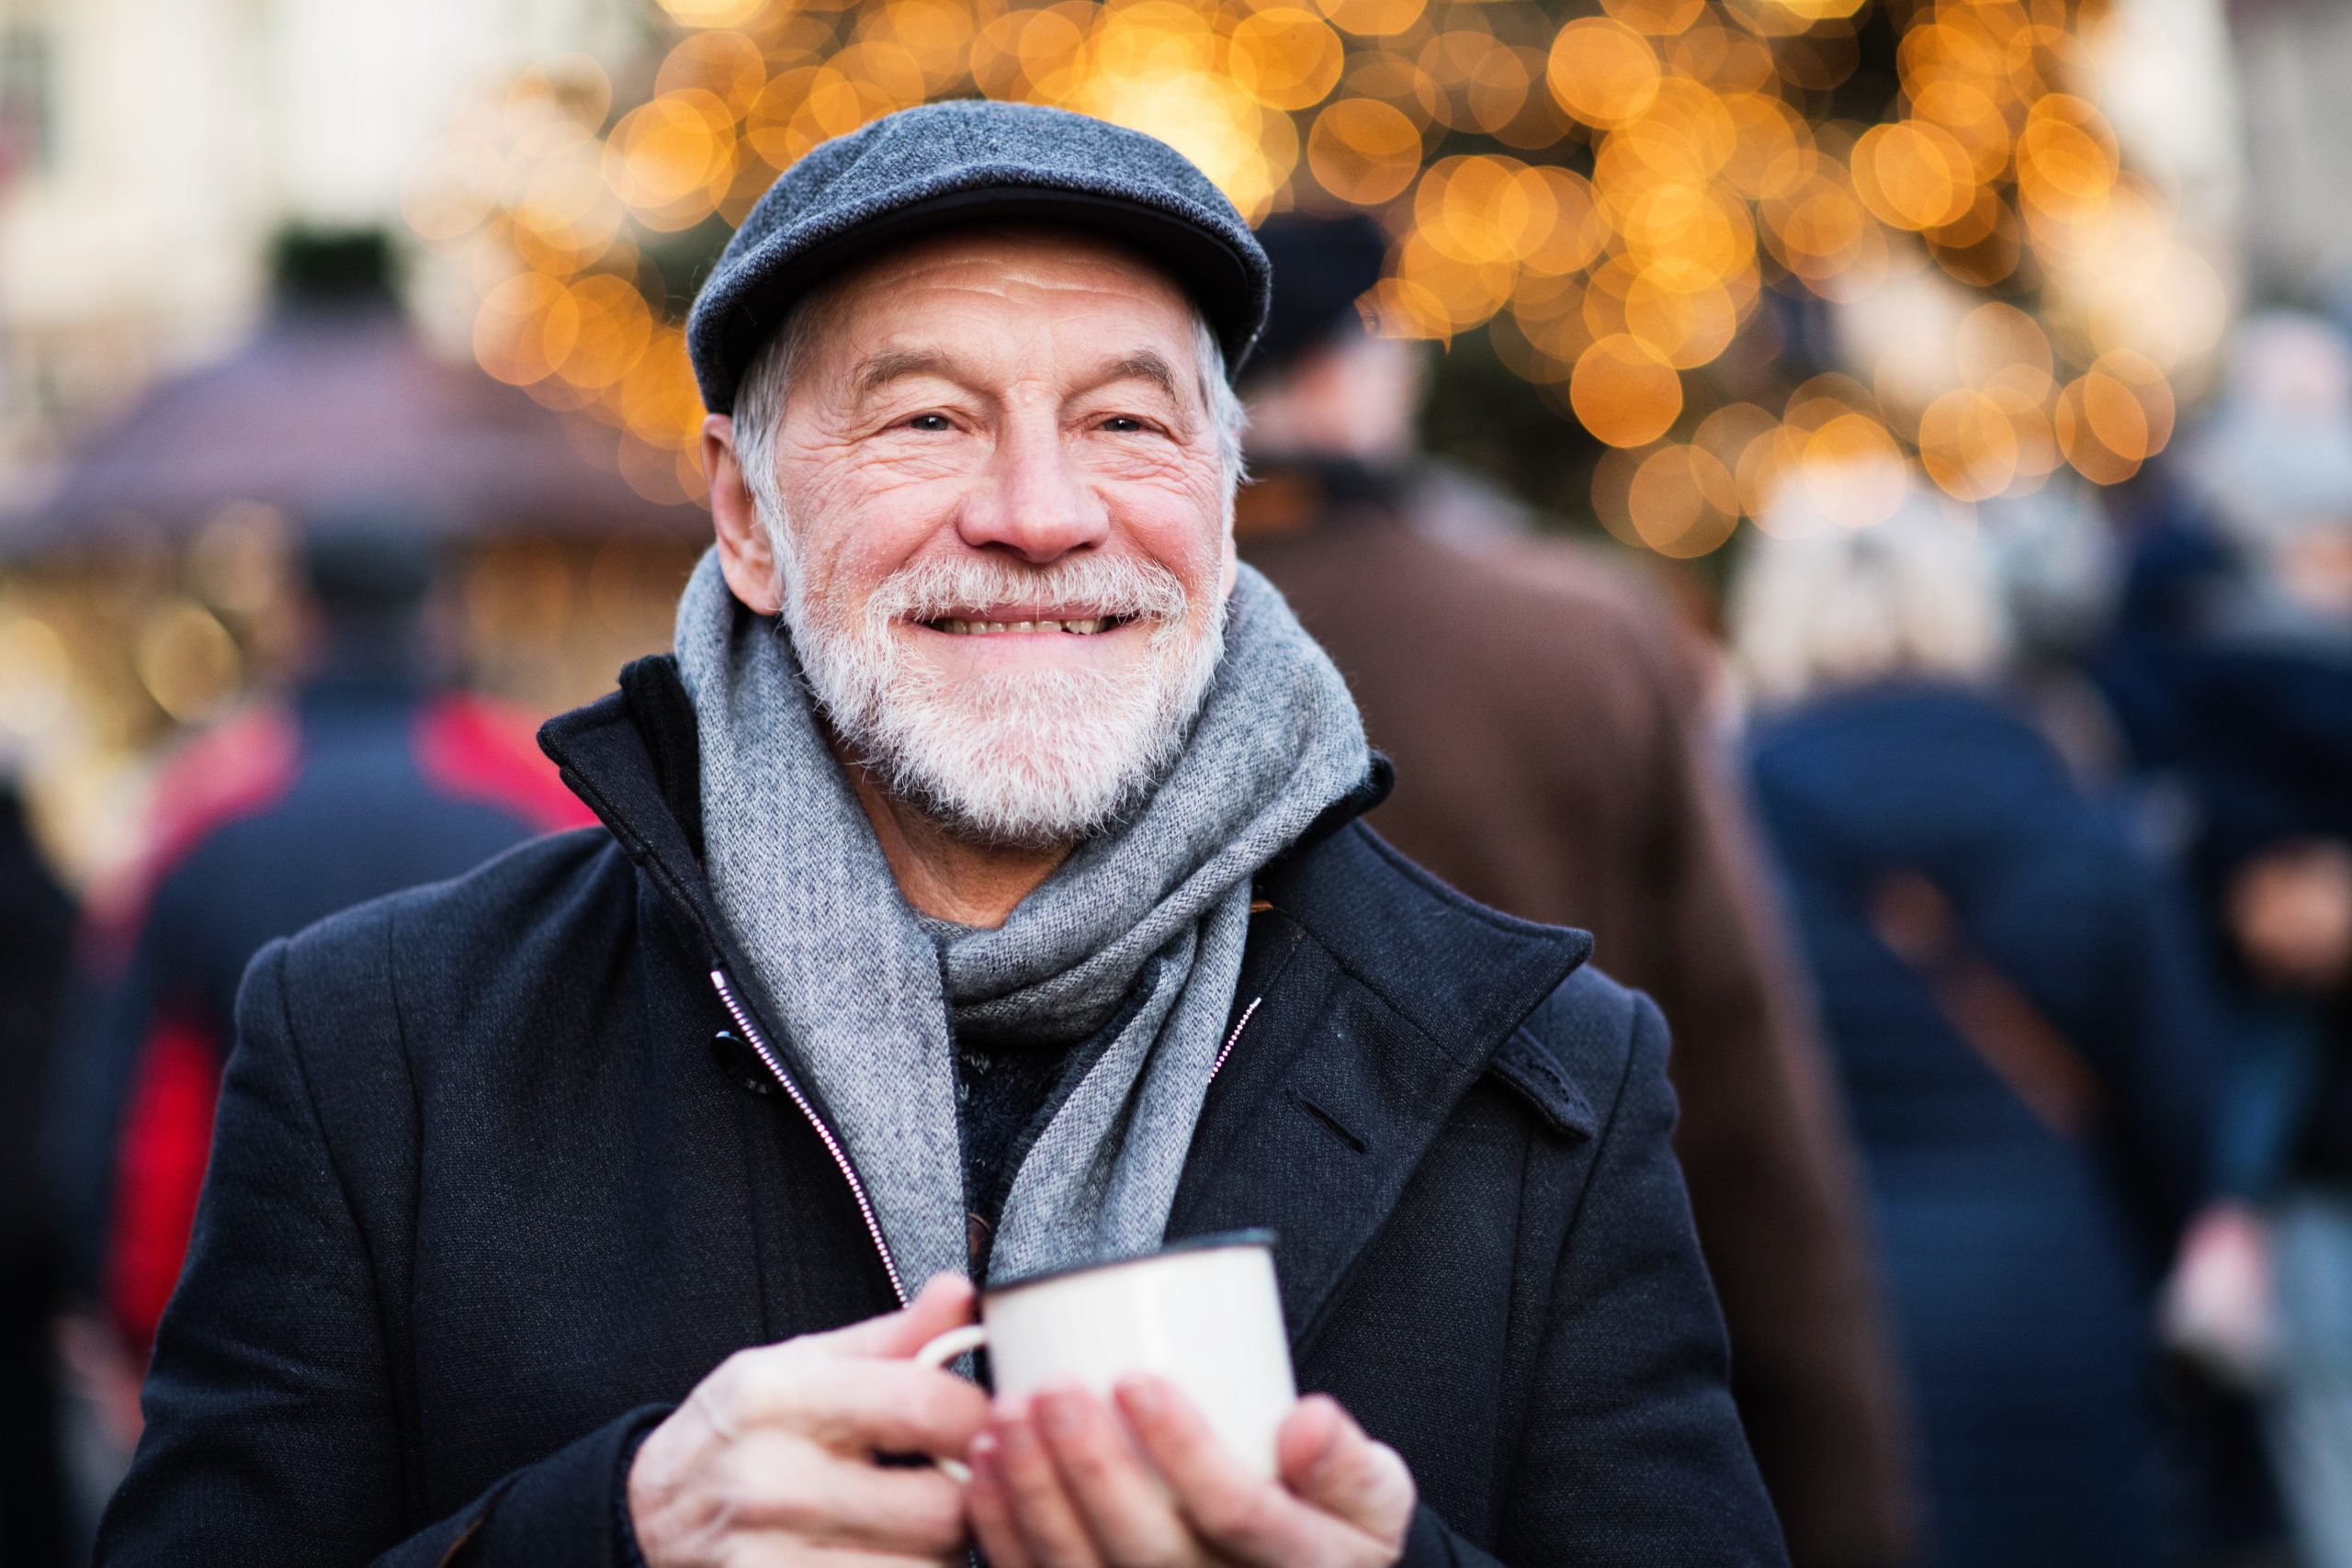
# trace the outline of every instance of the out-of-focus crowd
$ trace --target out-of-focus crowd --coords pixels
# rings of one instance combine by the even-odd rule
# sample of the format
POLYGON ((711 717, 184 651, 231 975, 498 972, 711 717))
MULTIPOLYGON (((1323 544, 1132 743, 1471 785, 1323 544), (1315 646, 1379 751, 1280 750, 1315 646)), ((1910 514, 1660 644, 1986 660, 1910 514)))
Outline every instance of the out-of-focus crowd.
MULTIPOLYGON (((2352 345, 2321 315, 2273 312, 2241 327, 2211 410, 2165 460, 2107 494, 2058 490, 1960 509, 1900 468, 1832 464, 1785 483, 1730 573, 1718 640, 1679 641, 1613 565, 1519 536, 1451 479, 1408 461, 1403 423, 1366 412, 1411 406, 1410 358, 1374 341, 1259 377, 1258 485, 1243 504, 1243 543, 1347 670, 1400 783, 1379 828, 1455 884, 1506 909, 1592 927, 1602 964, 1657 995, 1675 1025, 1685 1176, 1733 1337, 1736 1392, 1798 1560, 1956 1563, 2352 1562, 2352 345), (1892 1345, 1896 1434, 1867 1431, 1871 1325, 1842 1314, 1835 1220, 1815 1208, 1850 1147, 1871 1278, 1892 1345), (1858 530, 1838 521, 1857 486, 1903 493, 1886 521, 1858 530), (1844 1123, 1826 1149, 1771 1133, 1819 1103, 1844 1123), (1817 1101, 1804 1081, 1815 1048, 1835 1083, 1817 1101), (1674 757, 1676 725, 1705 726, 1690 756, 1674 757)), ((1288 265, 1293 221, 1273 220, 1268 248, 1288 265)))
MULTIPOLYGON (((1280 281, 1276 328, 1248 376, 1255 475, 1236 520, 1243 555, 1272 577, 1348 675, 1400 784, 1373 825, 1451 882, 1513 914, 1591 927, 1602 965, 1657 995, 1675 1030, 1684 1169, 1730 1329, 1740 1408, 1800 1563, 2068 1564, 2302 1560, 2352 1564, 2352 344, 2320 315, 2260 316, 2239 331, 2224 388, 2198 428, 2130 486, 1956 508, 1896 461, 1796 469, 1736 558, 1713 640, 1623 559, 1539 532, 1479 481, 1415 453, 1427 349, 1366 333, 1355 309, 1382 243, 1348 224, 1277 218, 1264 233, 1280 281), (1834 493, 1859 484, 1903 492, 1885 522, 1846 527, 1834 493)), ((307 518, 308 660, 298 690, 184 743, 163 773, 133 877, 78 917, 0 793, 0 1519, 10 1563, 63 1560, 136 1436, 136 1378, 187 1244, 239 975, 263 942, 380 891, 458 873, 528 834, 587 820, 508 712, 453 691, 426 651, 435 557, 395 518, 307 518)))

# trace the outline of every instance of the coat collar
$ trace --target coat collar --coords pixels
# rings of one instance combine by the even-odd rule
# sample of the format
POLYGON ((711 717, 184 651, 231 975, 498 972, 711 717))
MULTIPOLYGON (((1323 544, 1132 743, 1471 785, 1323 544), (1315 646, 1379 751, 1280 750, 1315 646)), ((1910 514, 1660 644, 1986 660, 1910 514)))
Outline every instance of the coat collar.
POLYGON ((1598 1125, 1589 1101, 1522 1023, 1590 953, 1586 933, 1529 924, 1482 908, 1424 873, 1354 821, 1277 863, 1259 883, 1262 903, 1236 1000, 1250 1015, 1204 1108, 1168 1229, 1171 1238, 1259 1226, 1275 1232, 1284 1311, 1294 1343, 1304 1355, 1323 1325, 1325 1312, 1395 1207, 1413 1172, 1472 1086, 1490 1074, 1520 1095, 1558 1133, 1589 1137, 1598 1125))
MULTIPOLYGON (((1489 1074, 1514 1091, 1559 1134, 1589 1137, 1598 1125, 1589 1102, 1523 1021, 1590 953, 1588 934, 1519 920, 1476 904, 1412 864, 1356 819, 1388 792, 1387 764, 1381 759, 1363 786, 1331 808, 1259 877, 1260 902, 1236 998, 1236 1045, 1204 1109, 1169 1225, 1170 1238, 1262 1225, 1276 1230, 1286 1318, 1301 1351, 1321 1325, 1322 1313, 1399 1198, 1412 1172, 1471 1086, 1489 1074)), ((701 866, 698 750, 694 713, 670 657, 639 660, 623 671, 619 691, 543 726, 540 745, 695 934, 712 965, 744 974, 701 866)))
POLYGON ((674 658, 666 655, 636 660, 621 671, 619 689, 591 704, 552 718, 537 732, 540 748, 558 765, 562 781, 599 817, 634 863, 646 872, 706 945, 704 956, 714 961, 726 957, 725 930, 703 868, 698 738, 695 715, 678 675, 674 658))

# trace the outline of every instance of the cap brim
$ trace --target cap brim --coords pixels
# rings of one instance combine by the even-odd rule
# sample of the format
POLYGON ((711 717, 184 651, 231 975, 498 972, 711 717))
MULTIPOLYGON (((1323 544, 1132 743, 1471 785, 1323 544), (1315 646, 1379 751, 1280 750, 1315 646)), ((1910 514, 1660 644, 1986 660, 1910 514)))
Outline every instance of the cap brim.
POLYGON ((813 243, 770 274, 729 310, 723 333, 729 405, 743 370, 797 300, 828 277, 877 252, 928 233, 966 224, 1030 221, 1059 222, 1095 231, 1129 243, 1174 277, 1206 317, 1226 357, 1228 376, 1238 372, 1259 322, 1246 305, 1256 297, 1251 275, 1241 255, 1194 221, 1151 206, 1098 193, 1031 186, 1002 186, 954 191, 898 208, 858 223, 838 236, 813 243))

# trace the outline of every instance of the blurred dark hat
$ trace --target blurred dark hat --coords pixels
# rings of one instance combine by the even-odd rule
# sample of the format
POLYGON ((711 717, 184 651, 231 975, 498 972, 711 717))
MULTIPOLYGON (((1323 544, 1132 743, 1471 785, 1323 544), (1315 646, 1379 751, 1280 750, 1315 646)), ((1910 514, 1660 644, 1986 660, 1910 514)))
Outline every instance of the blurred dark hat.
POLYGON ((301 552, 304 573, 313 595, 331 615, 401 616, 420 608, 435 583, 441 562, 441 550, 421 529, 368 512, 322 514, 304 528, 301 552))
POLYGON ((687 329, 689 355, 707 410, 729 412, 742 372, 798 299, 827 276, 886 246, 956 224, 1044 220, 1091 229, 1135 244, 1170 273, 1196 303, 1220 342, 1230 374, 1246 358, 1264 320, 1270 286, 1267 259, 1232 203, 1193 163, 1156 138, 1082 115, 1040 106, 960 99, 902 109, 815 148, 779 176, 730 240, 691 309, 687 329))
POLYGON ((1258 229, 1258 240, 1274 269, 1272 308, 1250 365, 1252 379, 1278 374, 1330 340, 1363 330, 1356 300, 1378 283, 1388 244, 1387 237, 1371 216, 1358 211, 1333 218, 1285 211, 1270 216, 1258 229))

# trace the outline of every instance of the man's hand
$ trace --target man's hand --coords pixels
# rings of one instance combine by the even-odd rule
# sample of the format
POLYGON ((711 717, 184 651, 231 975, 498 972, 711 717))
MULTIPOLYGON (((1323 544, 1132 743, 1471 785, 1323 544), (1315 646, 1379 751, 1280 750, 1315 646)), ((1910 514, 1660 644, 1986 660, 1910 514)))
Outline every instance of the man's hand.
POLYGON ((1048 1391, 1025 1405, 1007 1404, 968 1450, 972 1527, 993 1568, 1386 1568, 1397 1562, 1417 1503, 1408 1467, 1392 1450, 1373 1441, 1334 1400, 1311 1394, 1285 1419, 1278 1442, 1279 1483, 1258 1478, 1219 1444, 1193 1406, 1164 1380, 1139 1376, 1119 1384, 1116 1412, 1080 1389, 1048 1391))
POLYGON ((970 1320, 974 1292, 967 1280, 941 1276, 900 1313, 737 1354, 718 1367, 642 1444, 628 1472, 628 1499, 639 1547, 650 1568, 815 1562, 832 1568, 902 1568, 959 1562, 966 1536, 963 1487, 932 1467, 883 1467, 877 1454, 960 1455, 989 1417, 986 1394, 948 1371, 918 1367, 908 1359, 933 1337, 970 1320))

